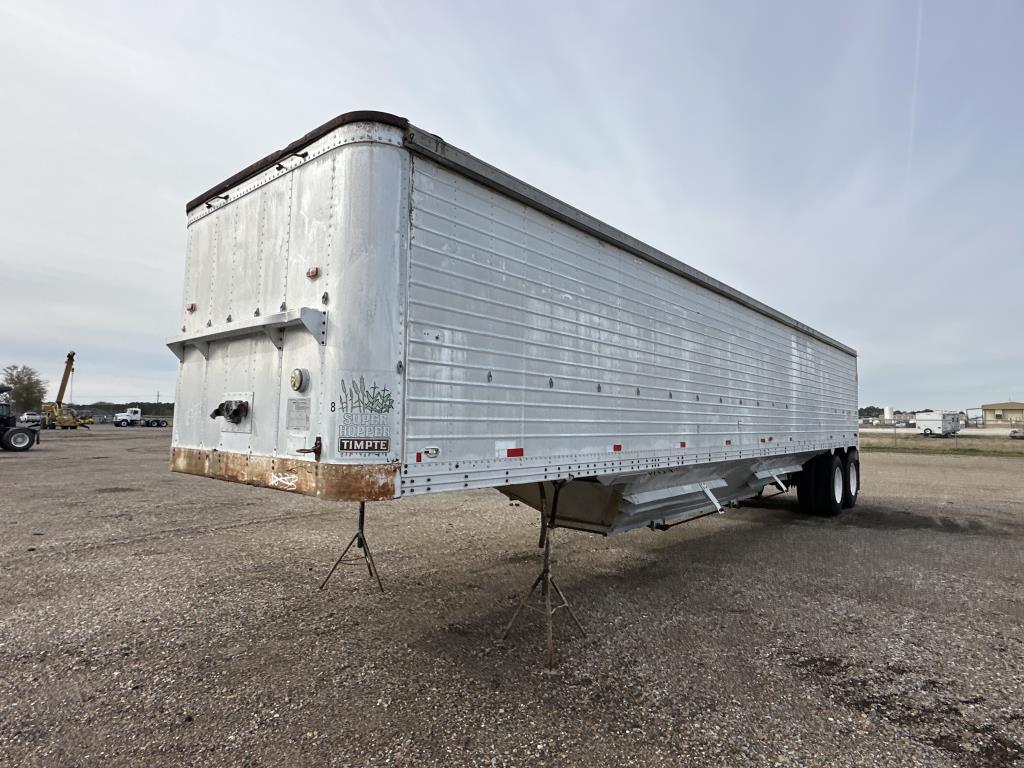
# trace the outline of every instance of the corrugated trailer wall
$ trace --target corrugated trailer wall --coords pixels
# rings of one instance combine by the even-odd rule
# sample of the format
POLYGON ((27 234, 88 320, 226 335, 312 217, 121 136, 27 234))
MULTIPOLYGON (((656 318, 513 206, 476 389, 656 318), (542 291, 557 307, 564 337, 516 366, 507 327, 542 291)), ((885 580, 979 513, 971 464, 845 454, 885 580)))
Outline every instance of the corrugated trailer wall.
POLYGON ((699 453, 713 459, 736 458, 760 450, 794 452, 850 441, 856 429, 856 357, 567 225, 420 156, 414 158, 412 202, 406 414, 408 463, 426 448, 438 448, 438 460, 521 458, 526 464, 554 457, 621 459, 699 453))

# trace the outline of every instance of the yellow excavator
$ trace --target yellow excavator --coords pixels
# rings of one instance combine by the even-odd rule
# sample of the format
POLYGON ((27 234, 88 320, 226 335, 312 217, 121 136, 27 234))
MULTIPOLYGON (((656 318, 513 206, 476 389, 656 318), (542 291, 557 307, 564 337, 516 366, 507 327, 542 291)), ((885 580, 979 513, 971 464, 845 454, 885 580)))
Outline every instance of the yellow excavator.
POLYGON ((75 355, 75 351, 70 351, 67 356, 61 384, 54 402, 44 403, 42 407, 44 418, 43 427, 50 429, 76 429, 80 426, 89 429, 88 424, 80 418, 74 409, 63 405, 64 396, 73 370, 75 355))

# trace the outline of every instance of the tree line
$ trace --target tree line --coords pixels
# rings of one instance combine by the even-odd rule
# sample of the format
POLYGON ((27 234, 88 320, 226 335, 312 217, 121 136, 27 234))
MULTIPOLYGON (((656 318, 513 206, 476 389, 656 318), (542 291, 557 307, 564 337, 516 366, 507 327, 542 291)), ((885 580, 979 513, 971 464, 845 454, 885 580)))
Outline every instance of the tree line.
MULTIPOLYGON (((859 418, 882 418, 884 414, 884 408, 872 405, 859 408, 858 412, 859 418)), ((908 410, 904 411, 900 410, 894 410, 894 416, 899 416, 912 415, 918 413, 930 413, 934 410, 930 408, 922 408, 924 409, 908 410)), ((960 414, 966 415, 964 411, 960 411, 960 414)))

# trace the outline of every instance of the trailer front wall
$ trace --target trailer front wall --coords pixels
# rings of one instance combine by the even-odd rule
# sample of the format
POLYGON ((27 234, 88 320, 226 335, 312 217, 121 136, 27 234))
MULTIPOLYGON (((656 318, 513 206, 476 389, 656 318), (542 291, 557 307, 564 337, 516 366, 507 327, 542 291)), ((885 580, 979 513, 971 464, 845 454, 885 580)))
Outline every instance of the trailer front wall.
POLYGON ((333 498, 355 499, 394 498, 403 441, 403 369, 410 160, 398 129, 373 123, 354 123, 334 131, 283 162, 190 213, 181 338, 188 339, 180 354, 171 466, 174 470, 333 498), (299 325, 284 329, 279 347, 270 338, 279 332, 261 321, 291 310, 322 312, 324 333, 319 337, 299 325), (239 425, 210 415, 220 402, 232 399, 247 401, 250 409, 239 425), (291 387, 292 370, 304 370, 309 384, 298 392, 291 387), (238 335, 204 342, 211 335, 242 327, 238 335), (319 456, 308 452, 320 438, 319 456))
POLYGON ((856 443, 856 357, 587 234, 425 158, 413 162, 406 391, 405 493, 501 482, 500 477, 541 478, 571 469, 576 476, 623 470, 655 457, 679 457, 707 461, 843 447, 856 443))

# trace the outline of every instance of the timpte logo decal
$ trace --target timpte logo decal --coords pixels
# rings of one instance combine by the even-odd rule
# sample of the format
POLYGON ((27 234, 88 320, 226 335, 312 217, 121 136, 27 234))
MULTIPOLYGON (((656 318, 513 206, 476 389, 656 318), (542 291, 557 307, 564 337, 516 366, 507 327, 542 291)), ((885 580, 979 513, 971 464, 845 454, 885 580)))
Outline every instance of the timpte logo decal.
POLYGON ((339 440, 339 452, 346 452, 386 453, 389 449, 389 439, 363 438, 351 438, 341 437, 339 440))

